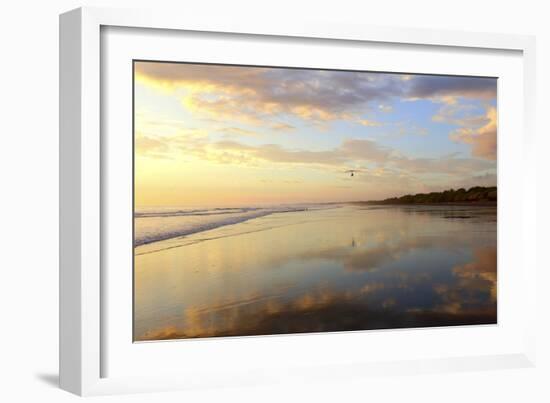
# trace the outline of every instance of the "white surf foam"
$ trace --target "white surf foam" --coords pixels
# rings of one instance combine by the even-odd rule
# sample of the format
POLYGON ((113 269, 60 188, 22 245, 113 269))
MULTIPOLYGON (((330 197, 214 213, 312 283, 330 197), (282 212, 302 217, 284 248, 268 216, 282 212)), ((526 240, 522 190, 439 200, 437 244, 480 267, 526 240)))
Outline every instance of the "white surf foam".
POLYGON ((285 206, 264 208, 256 207, 234 208, 190 209, 143 209, 135 212, 134 235, 134 245, 138 246, 173 238, 185 236, 225 226, 239 223, 277 213, 295 212, 321 208, 317 206, 285 206))

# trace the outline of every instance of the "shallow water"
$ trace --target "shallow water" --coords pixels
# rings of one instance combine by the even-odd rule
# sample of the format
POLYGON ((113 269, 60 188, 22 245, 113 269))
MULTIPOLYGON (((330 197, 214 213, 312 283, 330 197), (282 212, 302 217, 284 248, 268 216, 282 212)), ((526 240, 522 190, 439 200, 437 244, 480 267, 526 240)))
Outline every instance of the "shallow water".
POLYGON ((135 340, 152 340, 199 337, 271 334, 496 323, 496 207, 428 206, 348 206, 338 208, 276 213, 185 236, 135 247, 135 309, 134 328, 135 340))

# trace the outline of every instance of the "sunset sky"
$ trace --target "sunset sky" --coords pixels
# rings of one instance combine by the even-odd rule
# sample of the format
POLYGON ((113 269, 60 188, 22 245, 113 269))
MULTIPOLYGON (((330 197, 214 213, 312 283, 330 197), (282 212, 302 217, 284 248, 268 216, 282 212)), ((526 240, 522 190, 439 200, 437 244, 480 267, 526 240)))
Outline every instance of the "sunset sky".
POLYGON ((487 78, 418 75, 146 62, 135 62, 135 197, 137 206, 225 206, 312 202, 371 200, 406 194, 463 187, 496 185, 496 164, 497 124, 496 101, 497 79, 487 78))

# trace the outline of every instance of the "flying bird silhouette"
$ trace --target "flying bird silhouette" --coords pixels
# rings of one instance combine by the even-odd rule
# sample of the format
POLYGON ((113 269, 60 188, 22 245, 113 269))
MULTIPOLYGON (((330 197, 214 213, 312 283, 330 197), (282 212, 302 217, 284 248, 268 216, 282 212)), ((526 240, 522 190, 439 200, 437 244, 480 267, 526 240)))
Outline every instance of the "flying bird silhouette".
POLYGON ((359 170, 351 169, 352 170, 347 170, 343 172, 345 173, 349 173, 350 175, 350 177, 354 177, 356 173, 359 173, 359 170))

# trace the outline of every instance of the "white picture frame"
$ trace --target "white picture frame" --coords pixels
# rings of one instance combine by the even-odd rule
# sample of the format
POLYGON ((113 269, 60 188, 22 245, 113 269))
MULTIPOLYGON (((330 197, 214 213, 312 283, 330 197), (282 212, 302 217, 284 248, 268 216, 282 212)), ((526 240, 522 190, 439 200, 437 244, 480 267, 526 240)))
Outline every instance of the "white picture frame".
MULTIPOLYGON (((387 28, 306 21, 299 25, 282 24, 278 21, 240 19, 212 20, 149 10, 124 10, 97 8, 81 8, 61 15, 60 20, 60 384, 63 389, 81 395, 128 393, 226 385, 243 385, 304 379, 330 379, 383 373, 390 375, 433 372, 526 367, 535 365, 535 318, 527 315, 524 322, 514 330, 521 331, 523 341, 500 353, 479 351, 471 354, 448 356, 441 353, 414 359, 397 355, 385 361, 366 361, 361 359, 339 364, 323 359, 308 362, 308 356, 292 364, 279 363, 271 367, 268 359, 262 372, 247 370, 246 363, 232 374, 227 371, 198 372, 196 376, 184 372, 194 361, 183 363, 179 376, 175 371, 153 375, 108 375, 104 363, 110 354, 104 330, 110 307, 105 301, 107 291, 103 287, 105 248, 102 229, 108 219, 102 212, 102 195, 109 172, 105 165, 105 145, 100 133, 105 130, 102 119, 102 63, 102 29, 109 27, 167 30, 186 32, 248 35, 260 38, 284 38, 297 41, 313 39, 360 43, 377 43, 381 46, 396 44, 453 49, 471 49, 481 54, 492 50, 517 52, 521 58, 523 95, 521 105, 514 105, 522 110, 523 132, 518 139, 522 155, 515 160, 498 162, 522 167, 514 180, 522 184, 522 191, 515 196, 514 205, 521 207, 517 237, 522 242, 517 251, 510 251, 521 265, 522 282, 516 285, 516 291, 523 299, 528 312, 534 312, 537 270, 534 238, 536 221, 535 198, 535 158, 534 110, 535 94, 535 42, 533 37, 516 35, 421 30, 404 28, 387 28)), ((254 355, 282 343, 283 338, 272 338, 259 342, 259 338, 245 338, 239 343, 253 345, 254 355)), ((294 336, 293 342, 305 346, 309 335, 294 336)), ((231 349, 238 343, 219 340, 214 342, 231 349)), ((450 329, 448 337, 460 337, 460 329, 450 329)), ((164 342, 164 350, 177 349, 177 344, 164 342)), ((357 331, 353 336, 357 340, 365 335, 357 331)), ((431 337, 428 332, 418 337, 431 337)))

